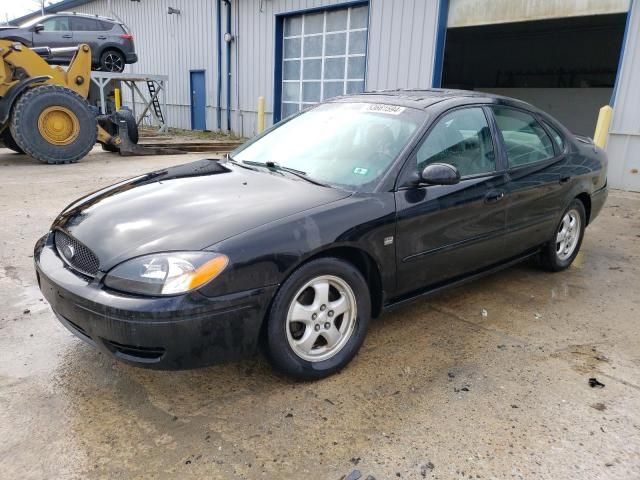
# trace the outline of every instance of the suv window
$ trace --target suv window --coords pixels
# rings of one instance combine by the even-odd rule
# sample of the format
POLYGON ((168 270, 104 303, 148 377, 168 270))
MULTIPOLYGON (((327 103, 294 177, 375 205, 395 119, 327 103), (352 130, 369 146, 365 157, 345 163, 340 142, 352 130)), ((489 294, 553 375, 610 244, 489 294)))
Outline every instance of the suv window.
POLYGON ((100 31, 109 31, 113 28, 114 24, 110 23, 105 21, 97 20, 98 26, 100 31))
POLYGON ((96 31, 101 30, 98 28, 98 24, 97 20, 93 19, 78 17, 71 17, 71 29, 74 31, 96 31))
POLYGON ((473 107, 456 110, 447 114, 440 119, 418 150, 416 159, 418 171, 422 171, 426 166, 432 163, 445 163, 455 166, 463 177, 473 175, 492 172, 496 170, 494 147, 488 123, 483 109, 479 107, 473 107))
POLYGON ((551 158, 555 155, 551 139, 542 127, 533 116, 522 111, 510 108, 500 107, 492 107, 498 128, 502 134, 510 167, 516 167, 533 163, 551 158))
POLYGON ((44 27, 43 31, 47 32, 52 31, 70 31, 69 22, 69 17, 53 17, 45 20, 41 23, 44 27))

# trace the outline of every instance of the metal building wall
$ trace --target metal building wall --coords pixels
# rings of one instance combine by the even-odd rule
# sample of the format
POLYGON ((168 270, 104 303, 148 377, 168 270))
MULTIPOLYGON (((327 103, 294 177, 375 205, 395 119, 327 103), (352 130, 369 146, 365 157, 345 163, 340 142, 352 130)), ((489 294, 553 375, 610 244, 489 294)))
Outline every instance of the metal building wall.
MULTIPOLYGON (((439 9, 442 2, 438 0, 369 0, 369 39, 368 44, 366 90, 397 88, 428 88, 432 86, 432 80, 439 9)), ((252 136, 256 131, 257 98, 262 95, 266 100, 266 125, 271 125, 273 120, 274 68, 275 14, 297 13, 302 10, 337 4, 354 4, 343 0, 281 0, 255 1, 235 0, 233 4, 235 13, 239 11, 235 46, 237 50, 238 73, 234 65, 233 77, 237 83, 231 88, 235 90, 232 103, 234 131, 245 136, 252 136)))
MULTIPOLYGON (((216 95, 217 81, 215 0, 146 0, 139 2, 128 0, 111 0, 113 12, 128 25, 134 35, 134 42, 140 59, 137 63, 127 66, 125 72, 140 73, 167 74, 169 78, 167 92, 167 121, 170 126, 189 129, 191 124, 190 111, 190 70, 205 70, 207 106, 206 122, 208 130, 216 130, 216 95), (180 9, 180 14, 167 15, 168 6, 180 9)), ((78 12, 111 16, 107 0, 96 0, 73 9, 78 12)))
POLYGON ((621 64, 618 74, 614 105, 614 112, 606 149, 609 157, 609 170, 608 175, 609 183, 612 187, 635 191, 640 191, 640 0, 631 0, 631 9, 627 23, 626 36, 621 64))
MULTIPOLYGON (((169 75, 167 98, 169 125, 190 129, 190 97, 189 70, 205 69, 206 73, 207 97, 207 128, 214 131, 216 127, 217 66, 216 0, 159 0, 135 2, 128 0, 111 0, 113 10, 133 31, 139 62, 128 66, 126 71, 169 75), (168 6, 180 9, 181 15, 167 15, 168 6)), ((296 13, 310 9, 334 5, 354 5, 352 0, 231 0, 233 41, 232 45, 231 92, 232 132, 250 137, 256 133, 258 96, 266 97, 266 126, 272 125, 275 57, 275 31, 276 15, 296 13)), ((366 90, 396 88, 429 88, 432 84, 439 10, 445 0, 369 0, 369 31, 366 90)), ((110 16, 108 0, 96 0, 73 9, 78 12, 110 16)), ((226 129, 226 45, 222 44, 222 130, 226 129)), ((222 31, 224 32, 228 7, 222 4, 222 31)))

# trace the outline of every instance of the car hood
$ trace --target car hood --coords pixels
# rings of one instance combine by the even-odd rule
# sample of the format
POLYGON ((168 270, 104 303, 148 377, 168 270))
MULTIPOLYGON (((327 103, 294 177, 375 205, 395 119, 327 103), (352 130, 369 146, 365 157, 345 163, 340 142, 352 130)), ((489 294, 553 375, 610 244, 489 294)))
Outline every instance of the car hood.
POLYGON ((318 185, 272 172, 252 170, 229 162, 222 163, 214 160, 203 160, 137 177, 114 185, 83 198, 67 207, 54 222, 53 227, 66 231, 88 247, 99 257, 101 270, 105 271, 124 260, 149 253, 182 250, 200 250, 251 229, 299 212, 347 197, 351 193, 318 185))

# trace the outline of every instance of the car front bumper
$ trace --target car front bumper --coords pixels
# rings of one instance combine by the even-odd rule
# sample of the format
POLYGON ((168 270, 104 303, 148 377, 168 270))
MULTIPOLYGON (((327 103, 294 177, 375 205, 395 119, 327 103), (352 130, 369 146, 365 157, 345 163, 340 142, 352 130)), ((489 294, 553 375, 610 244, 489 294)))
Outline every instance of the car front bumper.
POLYGON ((78 337, 109 355, 138 366, 163 369, 179 369, 201 367, 248 355, 256 352, 261 326, 271 299, 277 286, 273 286, 211 298, 196 292, 178 296, 153 298, 116 293, 104 288, 99 278, 88 280, 72 272, 59 257, 51 241, 45 236, 36 243, 34 258, 37 277, 41 291, 62 324, 78 337))

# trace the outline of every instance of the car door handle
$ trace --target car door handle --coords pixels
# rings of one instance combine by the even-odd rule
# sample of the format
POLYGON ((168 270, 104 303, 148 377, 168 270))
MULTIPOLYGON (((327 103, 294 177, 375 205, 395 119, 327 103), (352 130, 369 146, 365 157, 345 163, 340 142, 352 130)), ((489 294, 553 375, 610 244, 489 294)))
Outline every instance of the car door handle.
POLYGON ((495 203, 500 201, 505 197, 504 192, 497 191, 494 191, 490 192, 485 196, 484 203, 488 204, 495 203))
POLYGON ((98 36, 97 38, 101 40, 106 40, 107 37, 105 36, 98 36))
POLYGON ((562 177, 559 181, 560 184, 563 184, 569 182, 571 178, 570 176, 565 176, 567 177, 562 177))
POLYGON ((72 35, 70 34, 66 34, 62 35, 62 38, 72 38, 72 35))

